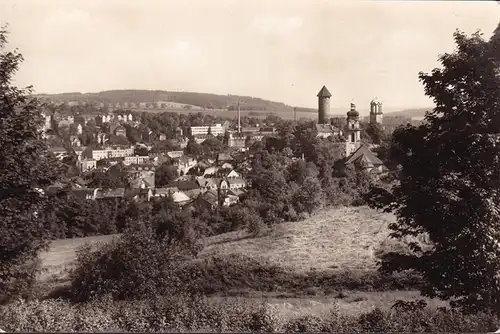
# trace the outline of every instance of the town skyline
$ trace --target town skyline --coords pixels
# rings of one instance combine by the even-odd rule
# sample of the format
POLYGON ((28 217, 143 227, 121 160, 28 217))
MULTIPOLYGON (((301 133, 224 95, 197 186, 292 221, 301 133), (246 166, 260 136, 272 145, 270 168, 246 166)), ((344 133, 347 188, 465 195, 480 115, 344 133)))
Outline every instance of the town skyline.
POLYGON ((144 89, 252 96, 300 107, 314 108, 317 102, 314 95, 325 84, 332 93, 332 108, 341 108, 353 101, 362 109, 375 96, 389 109, 429 107, 433 103, 424 94, 418 75, 419 71, 429 72, 438 65, 438 53, 453 51, 452 33, 458 28, 468 34, 481 30, 488 39, 496 27, 500 6, 494 2, 439 2, 317 1, 313 3, 304 1, 242 2, 219 0, 208 3, 195 0, 181 1, 151 1, 145 4, 134 1, 109 1, 102 3, 95 1, 7 1, 1 3, 2 25, 9 23, 10 45, 19 49, 26 60, 15 79, 20 86, 33 85, 36 93, 93 92, 120 89, 144 89))

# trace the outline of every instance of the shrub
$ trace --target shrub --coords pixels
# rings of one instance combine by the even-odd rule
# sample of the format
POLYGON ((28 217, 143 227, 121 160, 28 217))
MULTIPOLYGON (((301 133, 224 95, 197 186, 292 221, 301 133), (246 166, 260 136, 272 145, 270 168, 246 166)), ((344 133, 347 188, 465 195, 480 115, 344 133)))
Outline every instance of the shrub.
POLYGON ((328 332, 327 326, 328 326, 324 319, 322 319, 319 317, 311 315, 307 315, 294 319, 293 319, 285 324, 284 329, 285 332, 328 332))
POLYGON ((134 230, 129 230, 120 237, 93 250, 89 246, 85 246, 77 252, 77 267, 70 272, 71 282, 71 292, 74 300, 83 301, 108 294, 117 299, 128 299, 147 296, 162 295, 167 295, 177 290, 189 289, 186 282, 179 280, 173 273, 177 266, 192 255, 193 249, 185 245, 179 240, 169 239, 173 235, 168 233, 163 235, 159 234, 158 226, 145 224, 136 226, 134 230))
POLYGON ((337 307, 325 316, 306 315, 286 321, 277 309, 267 304, 247 301, 228 302, 219 300, 211 302, 202 298, 192 298, 184 296, 171 296, 167 298, 152 297, 144 300, 122 301, 113 301, 110 297, 101 298, 79 304, 72 304, 68 301, 58 300, 33 301, 27 302, 20 300, 0 308, 0 327, 6 331, 41 332, 69 331, 92 332, 188 332, 199 331, 232 332, 381 332, 491 332, 499 328, 500 322, 497 316, 485 313, 467 315, 454 311, 436 311, 429 308, 411 311, 385 311, 378 309, 357 316, 340 314, 337 307))
POLYGON ((330 293, 343 289, 350 290, 375 291, 382 291, 408 289, 414 289, 420 285, 421 278, 411 272, 404 272, 388 276, 384 276, 376 271, 339 271, 333 272, 311 271, 304 273, 297 273, 291 269, 273 264, 265 259, 258 259, 235 253, 221 255, 217 254, 203 259, 199 259, 183 264, 176 269, 175 274, 182 281, 192 281, 192 289, 204 294, 232 294, 236 291, 240 292, 250 290, 268 292, 293 292, 299 294, 313 290, 315 294, 330 293))
POLYGON ((41 302, 37 300, 27 302, 23 300, 18 300, 3 308, 0 317, 3 320, 0 327, 9 332, 19 331, 24 332, 63 332, 73 330, 76 321, 75 316, 75 308, 65 301, 59 300, 49 300, 41 302))
POLYGON ((230 254, 226 255, 217 255, 201 260, 197 260, 186 264, 179 268, 176 273, 183 280, 193 279, 195 284, 199 292, 206 293, 227 292, 238 289, 248 289, 262 291, 272 291, 281 290, 283 286, 290 286, 290 279, 293 279, 293 273, 278 266, 273 265, 262 259, 257 259, 237 254, 230 254))

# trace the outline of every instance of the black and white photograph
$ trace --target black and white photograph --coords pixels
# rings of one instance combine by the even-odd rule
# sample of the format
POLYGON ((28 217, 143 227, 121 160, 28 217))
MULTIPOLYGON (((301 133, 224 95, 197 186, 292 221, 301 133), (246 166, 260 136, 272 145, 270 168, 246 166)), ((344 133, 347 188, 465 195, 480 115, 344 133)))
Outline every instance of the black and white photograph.
POLYGON ((305 0, 0 0, 0 332, 166 332, 170 333, 331 332, 343 333, 436 332, 500 333, 500 1, 305 0))

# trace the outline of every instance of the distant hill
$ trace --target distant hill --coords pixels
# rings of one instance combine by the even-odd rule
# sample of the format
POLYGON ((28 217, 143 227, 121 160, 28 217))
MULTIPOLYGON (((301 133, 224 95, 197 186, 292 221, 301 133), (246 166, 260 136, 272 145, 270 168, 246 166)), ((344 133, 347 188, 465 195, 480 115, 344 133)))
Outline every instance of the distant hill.
POLYGON ((432 109, 432 107, 427 107, 429 108, 424 108, 406 109, 398 111, 385 113, 386 116, 392 116, 396 117, 397 116, 413 118, 421 117, 425 116, 425 112, 432 109))
MULTIPOLYGON (((193 110, 207 109, 226 110, 224 109, 236 110, 239 101, 241 110, 252 111, 265 111, 290 114, 293 119, 294 107, 280 102, 272 101, 254 97, 233 95, 222 95, 205 93, 185 92, 180 92, 156 90, 110 90, 94 93, 88 93, 72 92, 56 94, 37 94, 36 96, 44 100, 48 100, 68 103, 72 102, 85 103, 111 103, 113 104, 166 102, 166 109, 181 109, 188 106, 193 110)), ((385 116, 422 117, 425 115, 425 111, 431 109, 430 108, 420 108, 408 109, 397 111, 386 111, 385 116)), ((317 112, 317 108, 295 107, 298 116, 302 116, 317 112)), ((332 107, 330 112, 333 116, 344 117, 348 109, 344 108, 332 107)), ((364 114, 368 115, 368 111, 361 108, 359 111, 364 114)))
POLYGON ((111 90, 94 93, 73 93, 51 94, 37 94, 36 96, 42 99, 65 102, 96 103, 139 103, 166 102, 172 104, 189 105, 200 108, 209 109, 226 109, 235 110, 239 101, 242 110, 257 110, 274 112, 285 111, 293 111, 293 107, 280 102, 276 102, 248 96, 226 95, 221 95, 204 93, 184 92, 179 92, 155 90, 111 90))

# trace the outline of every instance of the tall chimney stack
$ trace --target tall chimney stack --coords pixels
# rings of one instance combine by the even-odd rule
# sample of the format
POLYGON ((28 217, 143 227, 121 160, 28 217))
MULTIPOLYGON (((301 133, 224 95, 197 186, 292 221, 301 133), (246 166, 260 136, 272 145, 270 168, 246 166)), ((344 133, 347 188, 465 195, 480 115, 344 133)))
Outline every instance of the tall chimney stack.
POLYGON ((237 112, 238 110, 238 134, 242 133, 241 132, 241 116, 240 107, 240 103, 238 100, 237 112))

